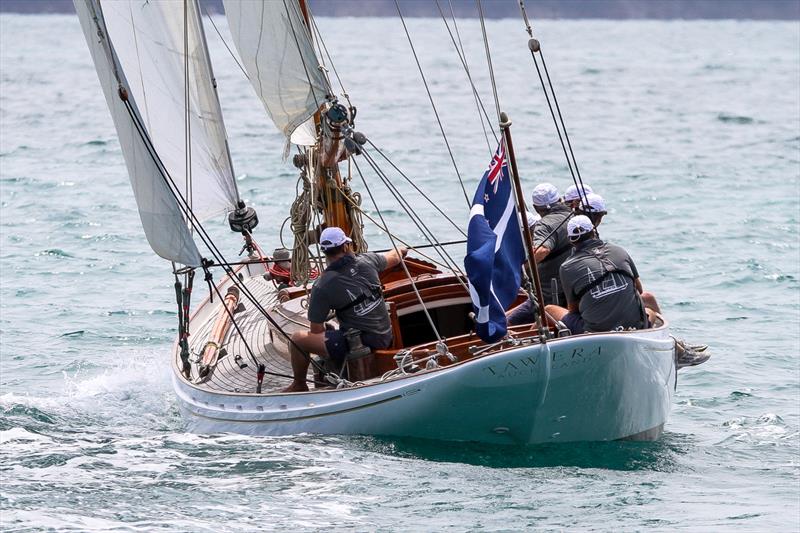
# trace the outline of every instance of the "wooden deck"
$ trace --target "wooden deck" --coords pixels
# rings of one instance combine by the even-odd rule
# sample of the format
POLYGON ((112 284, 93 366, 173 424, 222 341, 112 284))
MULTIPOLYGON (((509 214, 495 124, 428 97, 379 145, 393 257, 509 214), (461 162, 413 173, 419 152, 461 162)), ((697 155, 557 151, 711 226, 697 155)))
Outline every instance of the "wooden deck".
MULTIPOLYGON (((249 393, 256 393, 258 364, 264 364, 267 372, 262 383, 262 392, 267 392, 285 387, 292 381, 287 377, 274 376, 268 372, 290 376, 292 372, 285 339, 272 336, 268 321, 254 304, 242 296, 241 301, 244 309, 234 315, 242 335, 232 324, 222 344, 227 354, 219 360, 204 381, 197 382, 198 372, 197 365, 192 364, 192 381, 198 386, 211 391, 249 393), (237 363, 236 355, 242 357, 237 363)), ((246 287, 251 291, 263 308, 270 312, 271 317, 288 333, 307 328, 306 312, 301 306, 301 299, 292 300, 289 305, 277 307, 279 303, 276 286, 259 275, 245 280, 246 287)), ((190 353, 199 354, 203 349, 217 317, 216 313, 212 313, 200 324, 193 323, 190 338, 190 353)))

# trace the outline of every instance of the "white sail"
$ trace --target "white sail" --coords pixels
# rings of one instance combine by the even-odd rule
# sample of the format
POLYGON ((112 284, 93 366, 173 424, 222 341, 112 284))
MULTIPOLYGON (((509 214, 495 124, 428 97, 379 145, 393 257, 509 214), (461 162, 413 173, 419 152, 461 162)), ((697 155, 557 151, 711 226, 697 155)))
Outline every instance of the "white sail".
POLYGON ((114 122, 127 166, 143 227, 150 246, 161 257, 182 264, 196 266, 200 265, 201 256, 185 223, 184 214, 168 184, 165 170, 159 165, 146 132, 139 126, 141 119, 134 96, 128 92, 127 102, 120 97, 120 89, 129 86, 118 62, 103 19, 98 0, 75 0, 74 4, 98 74, 99 80, 114 122))
POLYGON ((277 128, 296 144, 313 144, 314 133, 313 124, 309 133, 292 137, 293 132, 316 112, 329 92, 327 80, 318 67, 319 63, 313 47, 308 29, 296 0, 272 0, 268 1, 236 0, 224 0, 224 6, 233 40, 252 84, 277 128))
POLYGON ((199 219, 204 220, 236 207, 238 195, 227 145, 226 135, 196 0, 103 0, 101 4, 106 27, 123 71, 127 75, 130 93, 134 96, 150 136, 165 167, 199 219), (191 159, 190 175, 187 179, 187 151, 191 159), (187 150, 187 135, 191 140, 187 150))

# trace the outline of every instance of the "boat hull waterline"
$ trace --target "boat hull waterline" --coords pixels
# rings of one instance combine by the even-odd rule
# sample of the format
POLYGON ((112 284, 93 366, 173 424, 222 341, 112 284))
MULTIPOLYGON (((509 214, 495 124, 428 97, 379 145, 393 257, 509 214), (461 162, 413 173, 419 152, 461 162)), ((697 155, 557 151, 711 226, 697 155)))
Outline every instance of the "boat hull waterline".
POLYGON ((529 444, 584 441, 606 441, 622 439, 657 440, 669 414, 676 383, 676 370, 673 341, 666 326, 639 332, 595 334, 555 339, 543 344, 519 346, 429 372, 421 372, 402 379, 337 390, 323 390, 291 394, 268 394, 224 393, 198 388, 173 372, 173 384, 189 430, 198 433, 228 432, 251 435, 278 436, 304 433, 334 435, 371 435, 510 444, 529 444))

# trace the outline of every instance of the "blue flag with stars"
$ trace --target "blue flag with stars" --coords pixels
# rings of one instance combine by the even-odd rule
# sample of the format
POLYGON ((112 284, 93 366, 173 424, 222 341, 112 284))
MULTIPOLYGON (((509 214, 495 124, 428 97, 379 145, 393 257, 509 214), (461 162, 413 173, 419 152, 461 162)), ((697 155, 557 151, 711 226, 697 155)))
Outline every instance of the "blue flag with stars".
POLYGON ((521 268, 525 258, 525 254, 506 156, 505 145, 501 142, 479 184, 473 200, 468 227, 467 252, 464 263, 477 324, 477 334, 484 342, 491 343, 502 339, 507 333, 506 309, 515 301, 521 284, 521 268))

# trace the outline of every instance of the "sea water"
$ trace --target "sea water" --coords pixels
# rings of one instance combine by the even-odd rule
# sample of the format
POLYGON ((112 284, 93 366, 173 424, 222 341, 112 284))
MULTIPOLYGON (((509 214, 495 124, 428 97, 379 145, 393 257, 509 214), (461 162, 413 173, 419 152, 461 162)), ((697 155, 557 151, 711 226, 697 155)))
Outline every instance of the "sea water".
MULTIPOLYGON (((169 264, 152 254, 143 235, 116 135, 76 17, 1 15, 0 20, 0 199, 1 203, 0 520, 3 530, 153 530, 206 531, 355 529, 432 531, 557 529, 746 531, 797 530, 800 525, 800 366, 799 222, 800 218, 800 30, 796 22, 534 21, 583 179, 605 197, 609 208, 601 236, 625 247, 636 261, 644 287, 657 295, 677 337, 709 344, 714 357, 704 365, 680 371, 672 414, 660 441, 651 443, 601 443, 513 448, 364 437, 249 438, 235 435, 187 434, 170 386, 169 356, 177 322, 169 264)), ((468 208, 399 19, 322 19, 319 24, 347 93, 358 108, 357 126, 464 230, 468 208)), ((294 198, 298 173, 282 156, 283 139, 271 125, 253 91, 212 27, 207 29, 240 192, 262 219, 255 236, 266 250, 280 246, 279 228, 294 198)), ((499 20, 487 25, 501 108, 510 114, 520 170, 528 194, 537 182, 550 181, 563 190, 572 181, 518 20, 499 20)), ((495 147, 491 132, 484 133, 466 75, 441 19, 412 19, 409 30, 469 198, 495 147)), ((410 242, 425 243, 422 235, 361 158, 360 163, 379 208, 364 193, 364 209, 375 218, 379 209, 392 231, 410 242)), ((457 25, 474 81, 494 126, 496 114, 478 21, 463 19, 457 25)), ((385 164, 391 178, 441 239, 458 239, 461 234, 385 164)), ((235 257, 241 244, 220 219, 207 222, 227 256, 235 257)), ((369 222, 365 233, 373 250, 387 246, 387 237, 369 222)), ((224 17, 214 19, 230 45, 224 17)), ((465 253, 461 245, 450 250, 457 261, 465 253)), ((366 192, 357 177, 353 188, 366 192)))

